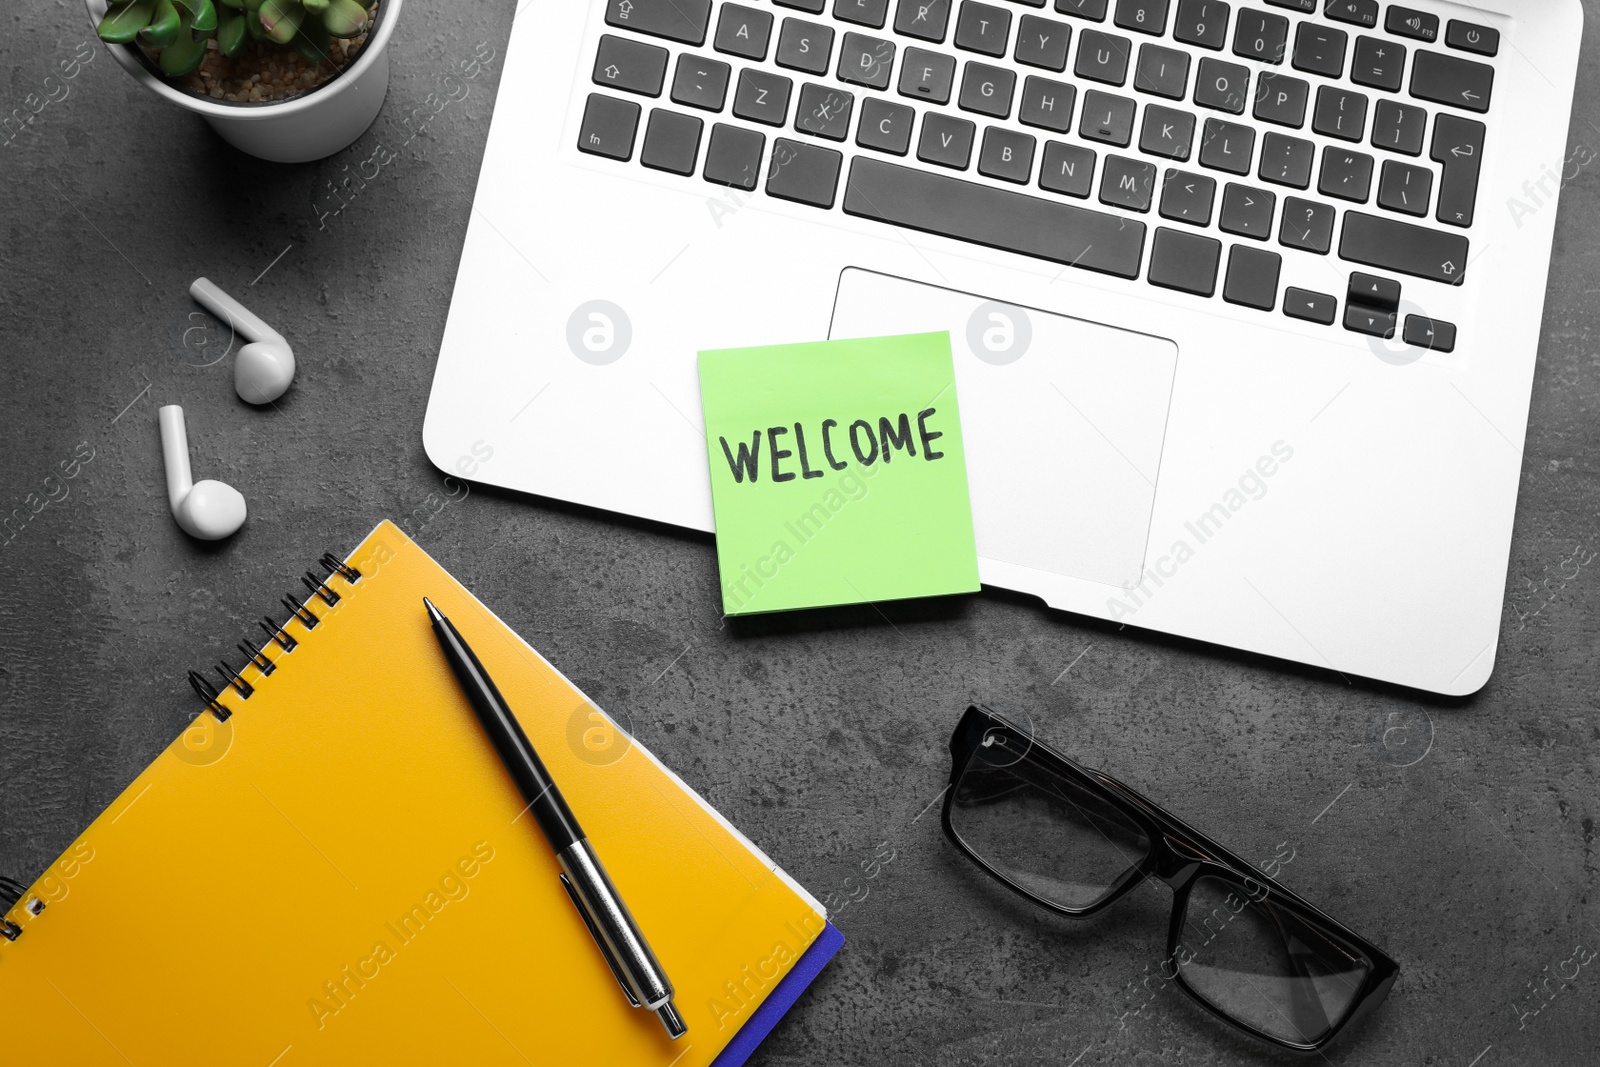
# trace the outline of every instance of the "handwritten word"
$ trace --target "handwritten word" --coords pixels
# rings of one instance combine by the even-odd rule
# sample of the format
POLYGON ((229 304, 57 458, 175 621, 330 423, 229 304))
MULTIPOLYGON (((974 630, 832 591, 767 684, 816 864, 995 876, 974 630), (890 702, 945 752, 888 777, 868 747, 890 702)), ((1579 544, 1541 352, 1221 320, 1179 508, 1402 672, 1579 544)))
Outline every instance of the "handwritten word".
MULTIPOLYGON (((885 465, 891 462, 897 449, 914 459, 917 455, 917 442, 922 444, 922 459, 936 462, 947 454, 932 448, 932 442, 944 436, 944 432, 929 430, 926 421, 938 412, 930 406, 916 415, 916 435, 912 433, 910 416, 902 411, 894 420, 886 416, 878 418, 876 430, 869 420, 857 419, 847 428, 850 452, 861 467, 870 467, 880 459, 885 465)), ((796 480, 796 470, 782 470, 781 461, 797 457, 800 479, 822 478, 826 471, 811 467, 803 424, 796 422, 793 426, 795 449, 780 448, 779 439, 791 433, 787 425, 752 431, 750 445, 739 440, 736 457, 725 436, 718 438, 736 483, 757 483, 761 469, 760 452, 763 436, 767 440, 772 482, 781 483, 796 480)), ((814 441, 820 438, 823 457, 830 468, 836 471, 845 470, 850 464, 836 457, 832 432, 840 424, 830 417, 820 423, 820 434, 812 436, 814 441)), ((847 455, 840 444, 838 455, 847 455)))
MULTIPOLYGON (((318 222, 318 231, 328 229, 328 219, 340 215, 383 170, 398 158, 398 154, 379 142, 368 158, 355 164, 355 172, 351 174, 351 164, 345 163, 340 170, 344 176, 336 185, 333 179, 327 179, 324 184, 333 199, 323 197, 313 203, 313 212, 318 222)), ((407 115, 410 133, 398 150, 403 151, 416 137, 425 132, 432 120, 452 104, 465 100, 470 95, 471 87, 447 72, 439 79, 446 93, 431 93, 407 115)), ((487 70, 497 51, 486 42, 480 42, 475 49, 472 58, 459 61, 458 66, 462 79, 471 81, 487 70)))
POLYGON ((91 42, 85 41, 78 44, 72 56, 57 62, 58 75, 54 73, 45 76, 41 84, 41 91, 30 91, 24 98, 22 104, 0 119, 0 144, 9 147, 19 133, 29 129, 34 121, 50 104, 63 102, 70 95, 71 89, 66 83, 76 78, 83 66, 93 61, 96 50, 91 42))
POLYGON ((384 929, 395 942, 393 947, 384 937, 376 940, 368 954, 352 965, 345 965, 334 978, 324 983, 322 993, 307 999, 307 1004, 320 1031, 328 1020, 346 1009, 357 994, 382 973, 381 969, 395 959, 399 950, 420 936, 430 923, 435 921, 448 904, 465 900, 470 892, 469 881, 481 873, 482 866, 495 859, 495 849, 486 841, 479 841, 438 879, 437 888, 429 887, 421 902, 395 921, 384 923, 384 929))
POLYGON ((54 473, 43 477, 43 496, 33 490, 27 493, 19 506, 13 508, 10 514, 0 519, 0 527, 5 533, 5 539, 0 546, 8 545, 35 517, 53 503, 59 503, 68 498, 69 490, 65 482, 74 478, 81 472, 82 466, 90 462, 95 456, 95 450, 85 441, 75 446, 68 458, 58 463, 60 478, 54 473))

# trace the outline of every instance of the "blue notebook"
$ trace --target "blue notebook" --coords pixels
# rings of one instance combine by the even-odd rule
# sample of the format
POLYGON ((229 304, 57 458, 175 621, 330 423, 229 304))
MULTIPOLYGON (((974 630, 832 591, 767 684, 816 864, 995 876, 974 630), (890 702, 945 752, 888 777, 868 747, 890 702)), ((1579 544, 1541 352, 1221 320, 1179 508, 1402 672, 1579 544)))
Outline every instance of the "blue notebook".
POLYGON ((842 933, 829 922, 791 969, 756 1010, 750 1019, 713 1062, 711 1067, 738 1067, 745 1062, 845 942, 842 933))

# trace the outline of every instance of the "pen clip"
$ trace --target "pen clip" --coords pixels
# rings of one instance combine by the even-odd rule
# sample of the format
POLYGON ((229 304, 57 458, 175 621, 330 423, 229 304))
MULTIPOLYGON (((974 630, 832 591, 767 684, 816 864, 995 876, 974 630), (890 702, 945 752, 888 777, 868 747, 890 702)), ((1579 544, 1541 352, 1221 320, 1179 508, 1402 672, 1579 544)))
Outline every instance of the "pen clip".
POLYGON ((638 1008, 642 1006, 640 1001, 627 984, 622 969, 569 879, 565 873, 559 873, 559 877, 574 905, 622 990, 632 1006, 638 1008))

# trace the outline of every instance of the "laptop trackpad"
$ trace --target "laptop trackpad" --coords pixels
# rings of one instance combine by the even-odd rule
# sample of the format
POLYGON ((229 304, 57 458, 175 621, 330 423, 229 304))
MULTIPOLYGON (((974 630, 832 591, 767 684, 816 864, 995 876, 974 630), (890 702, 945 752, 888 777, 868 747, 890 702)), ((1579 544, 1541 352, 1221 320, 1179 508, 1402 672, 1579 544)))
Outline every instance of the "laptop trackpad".
POLYGON ((1178 348, 1168 340, 851 267, 842 272, 829 337, 852 338, 947 330, 951 338, 979 557, 1118 586, 1141 576, 1178 348))

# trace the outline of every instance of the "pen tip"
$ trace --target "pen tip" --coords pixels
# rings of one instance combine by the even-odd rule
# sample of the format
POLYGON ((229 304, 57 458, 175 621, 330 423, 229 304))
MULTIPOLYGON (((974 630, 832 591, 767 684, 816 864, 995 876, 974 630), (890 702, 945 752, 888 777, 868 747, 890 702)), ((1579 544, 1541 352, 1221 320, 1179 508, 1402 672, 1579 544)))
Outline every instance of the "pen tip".
POLYGON ((423 601, 430 618, 434 621, 443 621, 443 616, 428 597, 423 597, 423 601))

